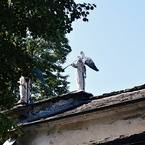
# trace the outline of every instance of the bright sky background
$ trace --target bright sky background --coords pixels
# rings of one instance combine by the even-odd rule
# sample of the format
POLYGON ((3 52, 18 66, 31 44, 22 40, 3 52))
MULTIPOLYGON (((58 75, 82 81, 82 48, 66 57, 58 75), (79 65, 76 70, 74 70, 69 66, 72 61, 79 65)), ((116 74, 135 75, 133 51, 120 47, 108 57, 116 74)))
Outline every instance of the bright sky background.
MULTIPOLYGON (((80 55, 80 51, 84 51, 85 55, 92 58, 98 68, 101 71, 97 72, 87 67, 86 90, 84 91, 92 93, 94 96, 115 91, 124 90, 136 86, 140 85, 145 84, 145 0, 83 0, 76 0, 77 3, 87 2, 96 4, 97 6, 94 11, 90 11, 89 22, 83 22, 81 19, 73 23, 73 30, 70 34, 66 35, 69 40, 69 44, 72 48, 72 52, 70 53, 64 66, 64 67, 73 62, 76 58, 76 56, 80 55)), ((69 90, 72 91, 76 90, 75 73, 75 69, 69 66, 64 73, 71 76, 67 80, 71 82, 69 90)))

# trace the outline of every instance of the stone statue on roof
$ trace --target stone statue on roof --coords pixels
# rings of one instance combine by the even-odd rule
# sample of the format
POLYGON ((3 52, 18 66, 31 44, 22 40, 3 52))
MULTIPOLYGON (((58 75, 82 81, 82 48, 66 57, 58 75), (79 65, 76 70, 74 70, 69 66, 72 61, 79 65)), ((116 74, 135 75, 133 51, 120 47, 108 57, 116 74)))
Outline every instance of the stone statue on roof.
POLYGON ((31 80, 30 79, 23 76, 21 76, 18 82, 19 84, 20 98, 21 99, 17 102, 20 103, 29 103, 30 94, 31 84, 31 80))
POLYGON ((76 63, 72 63, 72 65, 71 63, 72 67, 76 68, 76 75, 74 76, 76 76, 77 90, 80 91, 85 90, 85 84, 86 72, 86 68, 83 62, 81 57, 79 56, 77 56, 77 58, 76 63))
POLYGON ((86 73, 86 69, 85 65, 89 66, 90 68, 96 71, 100 71, 98 69, 91 58, 85 56, 84 52, 82 51, 79 53, 83 56, 82 57, 78 56, 77 57, 76 61, 70 65, 75 68, 76 68, 76 79, 77 87, 77 91, 84 91, 85 89, 85 83, 86 73))

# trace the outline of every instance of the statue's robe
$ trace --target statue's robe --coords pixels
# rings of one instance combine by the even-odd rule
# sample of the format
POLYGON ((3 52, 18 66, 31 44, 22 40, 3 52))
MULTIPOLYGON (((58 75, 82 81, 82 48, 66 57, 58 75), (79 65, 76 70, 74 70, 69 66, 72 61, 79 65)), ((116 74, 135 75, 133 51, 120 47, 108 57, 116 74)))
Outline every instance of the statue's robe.
POLYGON ((72 66, 76 68, 76 76, 77 90, 81 91, 85 90, 85 83, 86 69, 84 63, 83 63, 81 58, 79 57, 78 56, 76 63, 73 63, 72 66))

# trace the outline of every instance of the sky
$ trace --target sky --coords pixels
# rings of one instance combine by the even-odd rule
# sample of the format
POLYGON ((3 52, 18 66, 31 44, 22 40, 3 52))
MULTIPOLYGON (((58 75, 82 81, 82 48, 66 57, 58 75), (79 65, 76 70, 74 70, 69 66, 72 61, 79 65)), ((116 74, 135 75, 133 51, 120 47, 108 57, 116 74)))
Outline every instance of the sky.
MULTIPOLYGON (((90 57, 92 59, 99 70, 99 72, 96 72, 88 67, 87 68, 87 77, 85 81, 86 85, 85 91, 91 93, 95 96, 103 94, 126 89, 145 84, 145 0, 85 0, 85 3, 93 3, 97 5, 97 8, 90 12, 89 17, 89 22, 84 22, 80 19, 73 23, 73 31, 67 35, 72 51, 67 57, 66 64, 65 62, 64 67, 70 64, 77 59, 75 58, 80 55, 80 51, 84 52, 86 56, 90 57)), ((77 89, 75 78, 75 68, 69 67, 65 70, 64 74, 69 76, 67 80, 70 82, 69 91, 73 91, 77 89)), ((83 0, 74 0, 78 3, 83 3, 83 0)))

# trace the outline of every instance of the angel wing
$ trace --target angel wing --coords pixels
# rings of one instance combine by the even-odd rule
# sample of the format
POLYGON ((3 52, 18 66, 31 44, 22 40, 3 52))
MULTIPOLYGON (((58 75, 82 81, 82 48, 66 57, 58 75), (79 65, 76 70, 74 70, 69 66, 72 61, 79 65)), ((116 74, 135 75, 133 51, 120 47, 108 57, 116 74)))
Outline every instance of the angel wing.
POLYGON ((44 79, 42 75, 42 71, 36 67, 35 66, 34 71, 39 79, 43 84, 47 84, 46 83, 44 80, 44 79))
POLYGON ((92 59, 88 57, 87 58, 82 50, 80 53, 82 55, 82 59, 83 63, 90 67, 91 68, 96 71, 100 71, 99 70, 96 66, 92 59))

